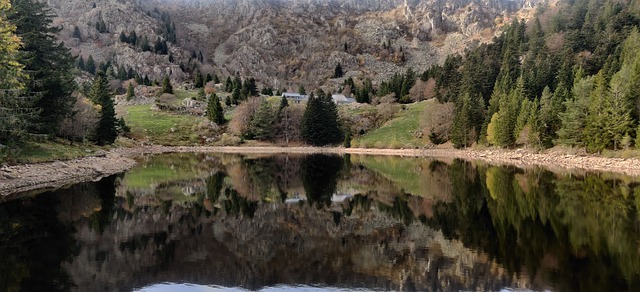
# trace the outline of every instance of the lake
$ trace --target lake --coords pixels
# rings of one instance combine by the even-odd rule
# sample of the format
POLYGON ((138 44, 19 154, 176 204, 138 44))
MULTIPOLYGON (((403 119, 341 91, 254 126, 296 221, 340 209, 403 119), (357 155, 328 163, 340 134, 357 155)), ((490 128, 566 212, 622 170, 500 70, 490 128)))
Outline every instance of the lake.
POLYGON ((540 168, 522 169, 456 160, 378 156, 296 155, 168 154, 140 157, 138 166, 126 173, 49 192, 26 194, 19 199, 0 203, 0 291, 385 291, 390 290, 445 291, 475 290, 514 291, 638 291, 640 286, 640 179, 616 174, 577 172, 556 173, 540 168))

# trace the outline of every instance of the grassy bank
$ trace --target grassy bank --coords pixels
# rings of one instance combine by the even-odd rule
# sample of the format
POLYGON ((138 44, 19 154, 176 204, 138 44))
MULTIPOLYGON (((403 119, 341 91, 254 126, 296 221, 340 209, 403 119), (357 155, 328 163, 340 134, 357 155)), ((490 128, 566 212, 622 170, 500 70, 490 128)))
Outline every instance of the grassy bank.
POLYGON ((399 112, 396 117, 389 121, 379 128, 353 140, 352 147, 371 148, 387 148, 391 149, 408 148, 416 148, 423 147, 427 141, 426 137, 420 137, 420 126, 421 116, 428 102, 421 102, 412 104, 405 105, 405 109, 399 112))
POLYGON ((135 139, 161 145, 191 145, 199 142, 198 134, 195 134, 194 127, 205 119, 204 118, 195 116, 174 114, 172 113, 155 110, 149 105, 127 106, 124 116, 127 123, 131 128, 132 135, 135 139))
POLYGON ((67 160, 92 155, 101 150, 107 150, 108 148, 101 147, 90 144, 75 144, 71 145, 67 140, 55 140, 54 141, 36 142, 30 142, 17 150, 10 150, 3 154, 0 154, 0 163, 19 164, 26 164, 47 162, 61 160, 67 160))

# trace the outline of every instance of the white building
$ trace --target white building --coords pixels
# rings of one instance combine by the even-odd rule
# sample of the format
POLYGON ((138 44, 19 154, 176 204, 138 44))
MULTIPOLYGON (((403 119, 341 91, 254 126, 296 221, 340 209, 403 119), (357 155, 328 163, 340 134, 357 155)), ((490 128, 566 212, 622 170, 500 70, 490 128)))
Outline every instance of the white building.
POLYGON ((296 92, 284 92, 283 94, 282 92, 282 97, 284 97, 294 102, 295 103, 301 103, 303 100, 304 102, 308 101, 308 96, 306 95, 302 95, 296 92))

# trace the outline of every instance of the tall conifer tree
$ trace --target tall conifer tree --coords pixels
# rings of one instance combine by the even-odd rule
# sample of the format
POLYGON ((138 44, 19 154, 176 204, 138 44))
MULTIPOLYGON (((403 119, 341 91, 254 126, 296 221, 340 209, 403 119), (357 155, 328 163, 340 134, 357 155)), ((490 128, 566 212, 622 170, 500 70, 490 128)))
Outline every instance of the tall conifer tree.
POLYGON ((103 72, 99 71, 96 75, 96 79, 91 91, 91 99, 98 102, 101 107, 101 114, 94 138, 97 144, 102 145, 112 144, 116 139, 118 134, 117 131, 118 122, 116 118, 114 106, 113 98, 109 92, 107 80, 103 72))
POLYGON ((24 66, 17 62, 18 58, 18 51, 21 43, 19 38, 14 34, 15 26, 9 22, 6 18, 7 13, 11 6, 8 0, 0 0, 0 65, 0 103, 0 149, 3 145, 12 145, 20 142, 30 123, 36 112, 32 107, 32 100, 21 96, 24 86, 21 80, 24 75, 22 71, 24 66))
POLYGON ((171 84, 171 82, 168 76, 164 76, 162 83, 162 93, 166 93, 173 94, 173 88, 171 84))
POLYGON ((219 125, 223 125, 225 122, 223 110, 218 96, 214 93, 209 97, 209 99, 207 105, 207 118, 211 121, 219 125))
POLYGON ((56 35, 61 29, 53 26, 53 16, 45 3, 32 0, 12 0, 13 6, 9 18, 16 26, 16 34, 22 36, 23 45, 20 51, 19 61, 25 65, 25 71, 29 76, 29 80, 26 84, 26 92, 36 95, 37 99, 35 105, 39 110, 39 115, 36 120, 37 131, 44 134, 53 134, 57 131, 62 120, 69 115, 74 101, 72 94, 75 88, 75 82, 71 72, 74 66, 74 59, 67 48, 62 44, 57 42, 56 35))

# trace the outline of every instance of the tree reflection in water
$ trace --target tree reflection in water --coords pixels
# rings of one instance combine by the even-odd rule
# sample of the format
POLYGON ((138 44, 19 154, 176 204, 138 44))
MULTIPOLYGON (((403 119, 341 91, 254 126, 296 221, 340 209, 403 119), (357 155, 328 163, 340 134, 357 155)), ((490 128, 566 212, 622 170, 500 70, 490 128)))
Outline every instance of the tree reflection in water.
POLYGON ((142 159, 140 167, 122 175, 0 205, 1 289, 9 291, 26 290, 101 290, 128 289, 165 281, 245 287, 251 289, 280 284, 326 285, 356 288, 414 290, 496 290, 519 287, 565 291, 635 290, 640 284, 640 256, 638 251, 640 184, 636 179, 602 174, 557 174, 544 170, 478 165, 458 160, 447 162, 424 159, 358 156, 306 155, 249 156, 198 154, 171 154, 142 159))

